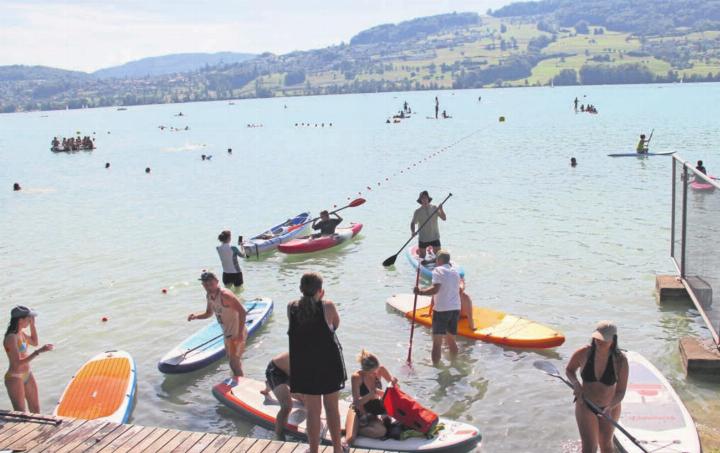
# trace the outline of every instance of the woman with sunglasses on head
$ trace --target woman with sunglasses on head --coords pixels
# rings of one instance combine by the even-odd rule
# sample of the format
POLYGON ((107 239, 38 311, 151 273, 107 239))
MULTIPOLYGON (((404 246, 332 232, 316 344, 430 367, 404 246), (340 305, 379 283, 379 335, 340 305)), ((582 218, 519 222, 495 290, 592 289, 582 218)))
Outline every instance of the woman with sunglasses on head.
POLYGON ((30 362, 41 353, 53 350, 53 345, 47 344, 28 354, 28 346, 36 347, 39 343, 35 322, 36 312, 24 306, 15 306, 11 311, 11 318, 4 339, 4 346, 9 362, 9 368, 5 375, 5 385, 14 410, 24 412, 40 413, 40 409, 37 384, 30 368, 30 362), (25 329, 31 330, 29 335, 25 329))
POLYGON ((566 368, 566 375, 574 387, 576 419, 581 438, 583 453, 595 453, 599 446, 601 453, 614 453, 613 442, 614 425, 606 418, 611 418, 616 421, 620 418, 622 401, 625 395, 628 381, 629 369, 627 358, 618 348, 617 329, 611 321, 600 321, 591 337, 591 343, 574 352, 566 368), (590 401, 600 408, 601 414, 595 414, 586 401, 590 401), (581 369, 582 383, 577 377, 577 369, 581 369))

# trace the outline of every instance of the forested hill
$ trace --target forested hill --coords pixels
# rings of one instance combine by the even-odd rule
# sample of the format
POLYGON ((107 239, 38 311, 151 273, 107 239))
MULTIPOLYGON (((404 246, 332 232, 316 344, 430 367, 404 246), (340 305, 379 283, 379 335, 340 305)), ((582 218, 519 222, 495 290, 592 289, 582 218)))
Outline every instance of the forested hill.
POLYGON ((117 78, 154 76, 194 71, 206 66, 215 66, 221 64, 228 64, 239 63, 253 58, 255 55, 247 53, 223 52, 216 53, 184 53, 145 58, 129 62, 122 65, 103 69, 94 72, 93 75, 100 78, 116 77, 117 78))
MULTIPOLYGON (((40 67, 18 66, 0 67, 0 112, 111 106, 282 96, 292 96, 395 91, 525 86, 693 82, 720 81, 720 0, 546 0, 538 2, 515 3, 483 16, 473 12, 444 14, 374 27, 358 33, 350 41, 318 49, 277 55, 266 52, 241 62, 232 62, 224 57, 215 64, 209 63, 181 72, 174 65, 171 73, 151 73, 145 63, 156 64, 153 59, 142 61, 138 72, 112 77, 40 67)), ((121 70, 136 71, 130 65, 121 70)))
POLYGON ((697 31, 720 30, 720 1, 712 0, 544 0, 536 2, 521 2, 508 5, 491 13, 495 17, 533 17, 545 14, 560 27, 574 27, 578 22, 583 21, 615 31, 630 32, 639 35, 665 35, 672 34, 678 29, 697 31))

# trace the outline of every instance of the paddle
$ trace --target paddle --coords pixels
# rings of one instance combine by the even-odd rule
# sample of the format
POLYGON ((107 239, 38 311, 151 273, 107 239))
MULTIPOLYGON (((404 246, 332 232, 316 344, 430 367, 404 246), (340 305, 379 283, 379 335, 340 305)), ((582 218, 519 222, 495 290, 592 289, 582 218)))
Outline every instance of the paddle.
POLYGON ((19 413, 5 410, 0 410, 0 417, 13 418, 24 420, 32 421, 47 422, 57 426, 61 424, 63 420, 59 419, 50 418, 28 414, 23 413, 19 413))
MULTIPOLYGON (((603 417, 620 431, 644 453, 648 453, 648 450, 641 445, 640 442, 612 418, 604 414, 602 410, 593 402, 584 396, 583 397, 583 401, 587 404, 591 411, 599 417, 603 417)), ((533 366, 551 376, 559 379, 569 387, 574 388, 572 384, 566 379, 560 375, 558 369, 550 362, 541 360, 533 362, 533 366)))
MULTIPOLYGON (((173 366, 177 365, 184 360, 189 353, 199 349, 206 345, 215 341, 223 337, 225 333, 221 333, 221 334, 208 340, 201 344, 188 350, 181 354, 170 358, 164 361, 164 363, 173 366)), ((246 316, 258 305, 255 302, 246 312, 246 316)))
POLYGON ((390 257, 383 261, 383 266, 386 267, 392 266, 395 262, 398 256, 410 242, 422 229, 427 223, 437 212, 443 205, 452 195, 452 193, 450 193, 436 208, 433 212, 418 229, 416 232, 411 235, 411 236, 399 250, 396 254, 390 257))
POLYGON ((645 143, 644 148, 645 152, 649 152, 649 144, 652 138, 654 133, 654 129, 652 129, 651 133, 646 142, 645 143))
MULTIPOLYGON (((356 207, 361 205, 365 203, 366 201, 365 199, 360 197, 353 200, 347 205, 334 210, 330 212, 329 213, 329 214, 333 214, 350 207, 356 207)), ((316 221, 316 220, 320 219, 320 217, 316 217, 311 220, 307 221, 299 226, 303 226, 316 221)))
MULTIPOLYGON (((418 297, 418 294, 415 294, 414 297, 413 308, 413 312, 411 320, 412 321, 408 353, 407 357, 407 361, 408 365, 411 365, 411 359, 413 340, 415 324, 416 309, 418 297)), ((420 270, 421 266, 418 264, 417 269, 415 287, 419 286, 420 274, 420 270)))

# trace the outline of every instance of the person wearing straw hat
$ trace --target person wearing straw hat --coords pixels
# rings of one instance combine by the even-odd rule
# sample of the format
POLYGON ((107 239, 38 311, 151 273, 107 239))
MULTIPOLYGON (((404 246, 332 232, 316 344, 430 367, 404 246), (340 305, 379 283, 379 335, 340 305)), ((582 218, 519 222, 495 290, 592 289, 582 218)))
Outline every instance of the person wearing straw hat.
POLYGON ((28 354, 28 346, 38 347, 39 342, 35 322, 36 312, 25 306, 18 305, 11 309, 11 318, 4 339, 4 346, 9 362, 9 368, 5 375, 5 385, 14 410, 23 412, 40 413, 40 408, 37 383, 30 369, 30 362, 42 353, 53 350, 53 344, 46 344, 32 352, 28 354), (30 332, 29 337, 25 329, 29 328, 30 332))
POLYGON ((618 347, 617 327, 610 321, 600 321, 591 336, 591 343, 576 350, 567 364, 566 373, 569 381, 573 384, 575 396, 575 413, 582 444, 582 453, 596 452, 599 445, 601 453, 612 453, 614 426, 607 420, 594 413, 585 400, 591 401, 601 409, 604 415, 616 421, 620 418, 622 401, 625 395, 628 381, 629 367, 627 359, 618 347), (582 381, 578 380, 577 372, 580 368, 582 381))
POLYGON ((446 216, 442 204, 436 211, 436 206, 431 204, 432 199, 427 190, 423 190, 419 195, 417 201, 421 206, 415 210, 411 223, 411 234, 416 235, 416 225, 419 227, 425 224, 417 233, 418 237, 418 256, 424 261, 427 247, 431 247, 434 255, 441 248, 440 237, 438 225, 438 218, 446 221, 446 216), (429 219, 427 223, 424 222, 429 219))

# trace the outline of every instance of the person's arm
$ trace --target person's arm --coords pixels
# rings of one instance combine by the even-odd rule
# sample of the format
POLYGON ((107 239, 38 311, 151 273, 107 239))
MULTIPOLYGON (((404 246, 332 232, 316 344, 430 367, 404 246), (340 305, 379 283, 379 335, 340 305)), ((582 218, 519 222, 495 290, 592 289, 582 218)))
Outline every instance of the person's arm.
POLYGON ((222 291, 221 296, 223 305, 228 308, 237 312, 238 314, 238 335, 242 338, 231 338, 236 341, 240 339, 244 338, 244 328, 246 321, 246 316, 247 312, 240 302, 238 298, 232 292, 228 291, 222 291))
POLYGON ((206 311, 202 313, 192 313, 187 317, 188 321, 190 321, 198 319, 206 319, 212 316, 212 310, 208 301, 206 304, 206 311))
POLYGON ((39 343, 39 340, 35 324, 35 317, 30 317, 30 328, 31 334, 29 338, 26 335, 26 339, 31 346, 37 347, 39 343))
MULTIPOLYGON (((629 368, 627 360, 625 356, 621 356, 615 363, 618 376, 614 396, 603 412, 606 416, 611 416, 612 409, 621 403, 624 398, 626 391, 628 382, 629 368)), ((614 360, 612 356, 608 360, 614 360)))
MULTIPOLYGON (((244 251, 244 246, 243 248, 241 244, 241 247, 237 247, 233 246, 231 247, 233 251, 233 252, 236 256, 240 256, 241 258, 245 258, 246 256, 245 252, 244 251)), ((242 238, 242 236, 239 237, 242 238)))
MULTIPOLYGON (((340 318, 335 305, 332 301, 323 301, 324 312, 326 321, 332 328, 335 332, 339 327, 340 322, 340 318)), ((324 290, 323 293, 324 296, 324 290)))
POLYGON ((577 377, 577 370, 584 364, 589 346, 584 346, 573 353, 567 365, 565 370, 567 378, 573 386, 574 393, 577 398, 582 398, 582 393, 583 387, 577 377))
POLYGON ((433 283, 432 286, 424 288, 420 288, 416 286, 414 289, 414 294, 421 295, 427 295, 432 296, 438 293, 439 290, 441 285, 438 283, 433 283))
POLYGON ((312 223, 311 228, 314 230, 320 229, 321 228, 317 226, 317 221, 318 223, 319 218, 316 218, 312 223))
POLYGON ((365 415, 364 404, 368 401, 367 396, 361 397, 359 393, 359 389, 361 382, 362 378, 357 373, 353 373, 351 377, 351 384, 353 403, 354 406, 359 415, 365 415))
POLYGON ((388 382, 397 387, 398 387, 398 380, 396 377, 392 376, 390 372, 384 366, 380 366, 378 370, 378 372, 379 376, 386 380, 388 382))
POLYGON ((410 224, 411 230, 411 235, 414 236, 415 234, 415 226, 417 222, 417 210, 414 214, 410 224))
POLYGON ((333 215, 337 218, 338 222, 338 224, 343 221, 343 218, 338 215, 337 213, 333 212, 333 215))
POLYGON ((442 205, 439 205, 437 213, 438 215, 441 220, 446 221, 446 215, 445 213, 442 205))

